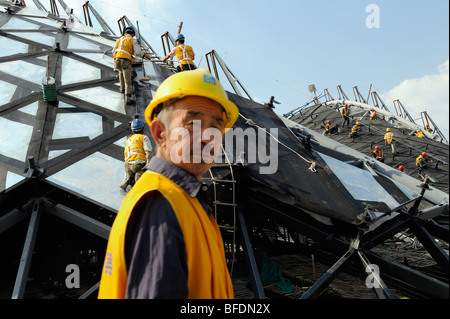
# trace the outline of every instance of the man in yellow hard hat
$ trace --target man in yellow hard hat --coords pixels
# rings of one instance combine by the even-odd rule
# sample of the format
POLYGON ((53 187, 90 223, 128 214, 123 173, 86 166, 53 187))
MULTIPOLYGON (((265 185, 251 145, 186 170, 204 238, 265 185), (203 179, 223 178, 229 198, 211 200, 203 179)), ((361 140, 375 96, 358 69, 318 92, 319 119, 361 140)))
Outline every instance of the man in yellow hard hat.
POLYGON ((390 128, 387 128, 386 131, 385 136, 384 134, 385 145, 389 145, 391 146, 391 150, 392 154, 394 154, 396 153, 395 148, 395 144, 394 135, 391 131, 390 128))
POLYGON ((108 243, 98 298, 184 298, 203 299, 216 298, 225 299, 235 297, 226 262, 222 238, 206 197, 207 186, 201 183, 201 178, 212 166, 217 155, 217 147, 221 145, 223 132, 233 126, 239 114, 238 107, 229 100, 222 86, 207 70, 199 69, 173 74, 161 84, 145 112, 145 117, 157 146, 157 152, 146 167, 146 171, 126 196, 112 227, 108 243))

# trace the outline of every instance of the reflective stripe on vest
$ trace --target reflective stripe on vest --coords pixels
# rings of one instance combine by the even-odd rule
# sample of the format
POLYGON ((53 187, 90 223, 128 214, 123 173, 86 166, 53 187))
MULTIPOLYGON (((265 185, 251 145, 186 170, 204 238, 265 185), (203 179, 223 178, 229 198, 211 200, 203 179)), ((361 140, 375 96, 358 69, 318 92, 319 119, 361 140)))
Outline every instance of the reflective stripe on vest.
POLYGON ((125 58, 131 60, 133 63, 132 53, 133 55, 134 50, 133 48, 134 38, 129 35, 127 35, 122 37, 117 40, 114 53, 113 58, 125 58))
POLYGON ((143 141, 144 135, 140 134, 134 134, 127 140, 127 144, 124 150, 124 153, 125 161, 131 161, 140 159, 142 160, 146 160, 146 155, 145 151, 143 147, 143 141))
POLYGON ((218 227, 212 215, 208 217, 198 199, 190 197, 174 182, 160 174, 150 171, 146 171, 126 196, 118 213, 110 232, 100 286, 98 298, 103 299, 111 299, 124 298, 126 293, 127 269, 124 252, 125 246, 125 233, 129 219, 136 205, 142 197, 154 191, 160 192, 170 203, 176 215, 182 231, 185 243, 188 269, 188 299, 226 299, 234 297, 233 288, 226 263, 222 238, 218 227))
POLYGON ((187 45, 186 45, 183 44, 176 47, 176 56, 181 66, 185 64, 193 64, 193 60, 194 56, 192 47, 187 45))

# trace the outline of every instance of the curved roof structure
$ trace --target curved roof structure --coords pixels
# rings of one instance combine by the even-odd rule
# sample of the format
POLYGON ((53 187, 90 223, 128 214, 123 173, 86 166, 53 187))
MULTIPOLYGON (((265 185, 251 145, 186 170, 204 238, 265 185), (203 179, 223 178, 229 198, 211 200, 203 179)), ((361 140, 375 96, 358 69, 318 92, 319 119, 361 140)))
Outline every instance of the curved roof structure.
MULTIPOLYGON (((246 264, 253 295, 264 299, 268 291, 259 277, 256 252, 264 251, 274 255, 295 251, 323 253, 340 270, 371 260, 386 267, 386 278, 390 284, 395 277, 405 288, 413 282, 416 291, 401 292, 413 296, 448 298, 448 253, 441 246, 448 242, 448 227, 434 220, 448 213, 448 145, 431 136, 419 141, 407 133, 412 129, 404 120, 380 111, 384 118, 374 121, 367 120, 368 106, 352 102, 353 119, 363 122, 363 133, 359 139, 349 139, 346 127, 331 138, 322 135, 323 120, 340 120, 338 110, 343 101, 320 103, 282 118, 275 114, 272 103, 259 104, 235 91, 227 95, 239 107, 240 115, 234 128, 225 134, 222 151, 215 165, 203 178, 209 189, 230 261, 230 271, 242 264, 246 264), (432 257, 440 275, 447 270, 445 278, 432 276, 387 258, 374 250, 397 234, 412 230, 408 238, 417 237, 432 257), (382 140, 382 132, 388 124, 399 138, 397 155, 387 158, 384 165, 368 157, 370 148, 382 140), (417 180, 410 160, 424 147, 438 165, 417 180), (406 166, 406 173, 400 174, 396 168, 401 162, 406 166)), ((133 81, 136 97, 136 104, 125 104, 112 63, 111 51, 117 37, 102 19, 103 31, 97 31, 77 21, 70 13, 63 17, 40 10, 0 0, 0 39, 10 50, 0 52, 0 243, 12 243, 4 250, 7 262, 0 266, 0 292, 9 298, 43 298, 52 279, 61 290, 51 292, 57 297, 95 298, 110 227, 126 193, 118 188, 124 176, 123 149, 130 131, 129 124, 136 117, 144 118, 145 109, 162 81, 173 74, 174 68, 161 60, 150 45, 142 38, 151 59, 133 63, 133 81), (84 270, 83 287, 75 292, 64 284, 67 264, 75 264, 84 270)), ((314 298, 322 293, 333 279, 324 278, 297 294, 305 298, 314 298)), ((374 291, 378 298, 395 298, 383 281, 374 291)), ((226 75, 234 76, 229 69, 225 69, 226 75)), ((146 125, 145 134, 151 135, 146 125)))

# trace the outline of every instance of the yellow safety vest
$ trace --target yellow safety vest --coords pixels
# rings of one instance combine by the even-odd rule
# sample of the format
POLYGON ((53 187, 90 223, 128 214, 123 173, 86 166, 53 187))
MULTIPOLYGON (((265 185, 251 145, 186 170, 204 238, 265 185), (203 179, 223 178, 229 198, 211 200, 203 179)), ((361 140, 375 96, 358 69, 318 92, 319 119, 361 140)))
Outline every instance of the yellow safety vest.
POLYGON ((126 34, 128 35, 123 36, 116 41, 115 49, 114 53, 113 58, 125 58, 131 60, 131 62, 134 62, 132 55, 133 55, 134 50, 133 46, 134 42, 134 38, 130 36, 132 35, 126 34))
POLYGON ((416 159, 416 167, 418 167, 422 166, 425 162, 425 161, 422 155, 419 155, 416 159))
POLYGON ((187 64, 193 64, 194 54, 193 49, 191 46, 182 44, 176 47, 176 56, 179 62, 180 66, 187 64))
POLYGON ((377 151, 375 150, 374 149, 373 153, 377 159, 380 158, 384 157, 383 156, 383 153, 381 149, 377 151))
POLYGON ((144 135, 142 134, 133 134, 127 141, 126 147, 125 147, 124 151, 124 155, 125 161, 132 161, 140 159, 141 160, 146 160, 146 155, 145 151, 143 147, 143 141, 144 135))
POLYGON ((130 216, 135 206, 144 195, 154 191, 160 192, 170 203, 176 215, 183 233, 186 247, 188 274, 188 299, 230 299, 234 298, 233 288, 227 267, 224 252, 224 247, 220 231, 212 215, 208 217, 198 199, 190 197, 186 192, 175 183, 161 174, 150 171, 146 171, 127 195, 112 226, 108 243, 99 291, 98 299, 120 299, 125 297, 127 278, 127 268, 125 258, 125 234, 130 216))
POLYGON ((385 134, 385 138, 387 142, 387 143, 391 143, 393 139, 393 135, 392 132, 388 132, 385 134))
POLYGON ((349 116, 349 112, 348 108, 344 108, 342 112, 343 115, 345 116, 349 116))
POLYGON ((424 136, 423 131, 422 133, 419 129, 416 133, 416 135, 418 138, 422 138, 424 136))

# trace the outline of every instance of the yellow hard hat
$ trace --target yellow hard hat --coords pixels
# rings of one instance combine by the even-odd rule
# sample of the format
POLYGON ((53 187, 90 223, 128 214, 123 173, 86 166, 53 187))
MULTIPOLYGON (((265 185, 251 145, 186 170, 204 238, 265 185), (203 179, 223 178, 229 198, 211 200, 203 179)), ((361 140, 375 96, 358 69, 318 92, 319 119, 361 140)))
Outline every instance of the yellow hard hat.
POLYGON ((390 132, 390 128, 388 128, 387 127, 386 132, 390 132))
POLYGON ((150 126, 151 122, 156 119, 157 114, 161 109, 156 110, 159 105, 171 99, 180 99, 189 96, 198 96, 212 99, 221 105, 225 111, 228 121, 224 128, 232 128, 239 115, 239 111, 236 105, 228 99, 227 94, 218 80, 206 69, 195 69, 197 70, 179 72, 171 76, 161 83, 154 96, 153 99, 147 107, 145 113, 145 119, 150 126))
POLYGON ((360 125, 360 122, 356 122, 356 125, 360 125))

